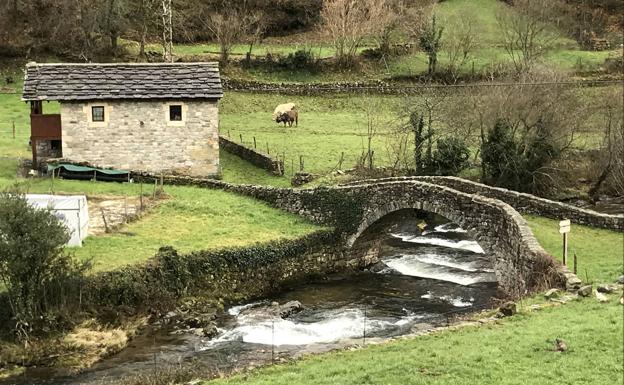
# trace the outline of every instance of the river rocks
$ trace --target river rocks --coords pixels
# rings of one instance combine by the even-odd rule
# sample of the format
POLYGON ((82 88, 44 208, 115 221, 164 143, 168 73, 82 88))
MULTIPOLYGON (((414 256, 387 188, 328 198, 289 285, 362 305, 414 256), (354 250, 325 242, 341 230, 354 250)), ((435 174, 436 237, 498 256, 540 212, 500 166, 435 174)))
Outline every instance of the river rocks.
POLYGON ((589 297, 592 293, 592 285, 585 285, 578 289, 577 294, 582 297, 589 297))
POLYGON ((284 319, 303 310, 303 305, 298 301, 291 301, 279 306, 279 313, 280 317, 284 319))
POLYGON ((511 301, 504 303, 499 309, 499 314, 503 317, 508 317, 513 315, 517 313, 517 308, 515 303, 511 301))
POLYGON ((214 318, 214 317, 211 316, 200 315, 192 317, 183 320, 182 322, 186 327, 194 329, 199 328, 203 328, 207 327, 211 325, 214 318))
POLYGON ((202 329, 202 335, 205 337, 209 338, 213 338, 217 336, 219 332, 217 327, 213 322, 212 324, 202 329))

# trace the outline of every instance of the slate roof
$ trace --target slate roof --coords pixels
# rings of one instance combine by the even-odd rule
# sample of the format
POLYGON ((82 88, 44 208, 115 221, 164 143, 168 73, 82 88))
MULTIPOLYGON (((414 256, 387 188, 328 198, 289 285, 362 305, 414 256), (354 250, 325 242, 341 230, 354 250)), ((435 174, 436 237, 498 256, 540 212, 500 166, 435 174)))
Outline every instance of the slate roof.
POLYGON ((222 87, 217 63, 124 63, 104 64, 94 63, 86 64, 64 63, 29 63, 26 67, 22 100, 26 101, 39 100, 75 101, 84 100, 135 99, 216 99, 223 96, 222 87))

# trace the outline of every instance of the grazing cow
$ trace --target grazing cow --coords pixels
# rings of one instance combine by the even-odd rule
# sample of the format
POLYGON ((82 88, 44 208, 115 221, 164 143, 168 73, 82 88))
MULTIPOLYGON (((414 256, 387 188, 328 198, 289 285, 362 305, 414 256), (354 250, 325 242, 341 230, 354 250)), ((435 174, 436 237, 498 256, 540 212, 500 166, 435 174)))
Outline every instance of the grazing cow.
POLYGON ((297 108, 295 104, 296 103, 288 102, 290 103, 281 104, 276 107, 272 116, 273 120, 275 120, 283 114, 289 111, 296 110, 297 108))
POLYGON ((285 112, 280 115, 276 118, 276 122, 278 123, 283 122, 285 127, 286 126, 287 122, 291 128, 293 124, 293 121, 297 127, 298 125, 298 112, 295 110, 291 110, 286 112, 285 112))

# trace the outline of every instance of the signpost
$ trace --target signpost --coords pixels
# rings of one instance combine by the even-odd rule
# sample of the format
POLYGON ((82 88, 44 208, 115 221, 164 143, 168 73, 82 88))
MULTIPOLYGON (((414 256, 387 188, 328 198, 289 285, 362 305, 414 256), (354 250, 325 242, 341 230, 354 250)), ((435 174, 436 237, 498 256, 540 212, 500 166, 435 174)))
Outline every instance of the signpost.
POLYGON ((559 231, 563 236, 563 264, 566 265, 567 263, 568 240, 568 233, 570 232, 571 224, 570 220, 563 220, 559 222, 559 231))

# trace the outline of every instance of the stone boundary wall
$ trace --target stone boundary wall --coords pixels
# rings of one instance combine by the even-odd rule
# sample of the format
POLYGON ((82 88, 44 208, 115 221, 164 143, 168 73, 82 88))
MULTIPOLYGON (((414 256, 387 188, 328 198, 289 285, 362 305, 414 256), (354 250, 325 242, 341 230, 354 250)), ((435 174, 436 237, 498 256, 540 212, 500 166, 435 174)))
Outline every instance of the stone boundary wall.
MULTIPOLYGON (((421 95, 427 91, 432 89, 451 86, 457 89, 468 89, 487 85, 475 83, 464 83, 455 85, 439 84, 431 85, 394 83, 381 80, 374 81, 352 82, 300 83, 274 83, 249 80, 228 78, 222 77, 222 85, 224 90, 264 93, 274 93, 305 96, 308 95, 319 95, 331 93, 356 93, 390 95, 421 95)), ((618 81, 605 80, 603 81, 591 81, 569 82, 570 86, 598 87, 611 84, 619 84, 618 81)))
POLYGON ((120 269, 98 273, 87 278, 85 293, 88 297, 88 303, 95 306, 128 307, 139 313, 147 305, 165 311, 180 298, 190 294, 228 303, 240 302, 272 293, 278 290, 282 285, 328 274, 353 271, 374 262, 375 254, 366 249, 359 252, 345 249, 334 232, 329 230, 320 230, 292 240, 280 240, 243 247, 214 250, 203 250, 182 254, 170 247, 162 247, 155 256, 143 264, 128 266, 120 269))
POLYGON ((262 153, 256 150, 237 143, 223 136, 219 136, 219 144, 224 150, 241 158, 249 162, 258 167, 266 170, 277 176, 282 176, 284 173, 284 165, 283 161, 273 159, 269 156, 262 153))
POLYGON ((610 215, 539 197, 529 194, 487 185, 457 177, 433 176, 418 176, 414 177, 401 177, 367 180, 349 183, 344 185, 358 185, 378 182, 403 181, 421 181, 448 187, 460 191, 500 200, 510 205, 520 212, 542 216, 554 219, 570 219, 573 223, 595 227, 620 231, 624 231, 624 215, 610 215))

